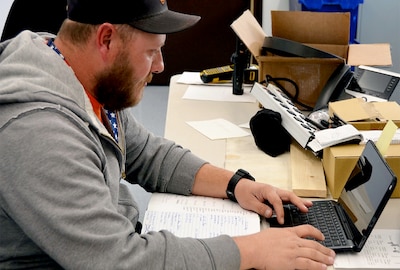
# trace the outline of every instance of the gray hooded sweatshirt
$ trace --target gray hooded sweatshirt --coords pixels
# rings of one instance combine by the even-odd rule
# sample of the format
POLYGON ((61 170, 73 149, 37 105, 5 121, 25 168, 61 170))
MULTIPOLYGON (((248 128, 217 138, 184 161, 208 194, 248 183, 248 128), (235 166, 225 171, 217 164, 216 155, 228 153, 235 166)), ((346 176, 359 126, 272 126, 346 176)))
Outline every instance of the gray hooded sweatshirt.
POLYGON ((56 52, 47 46, 45 37, 25 30, 17 37, 0 44, 0 269, 60 269, 238 269, 240 262, 239 250, 231 238, 225 235, 207 239, 179 238, 167 231, 153 232, 141 235, 134 231, 138 218, 138 207, 126 186, 119 180, 124 176, 128 182, 140 184, 149 192, 167 192, 190 195, 195 174, 205 162, 173 142, 153 135, 137 122, 128 110, 118 112, 119 138, 118 144, 95 115, 90 102, 82 86, 75 76, 73 71, 56 52))

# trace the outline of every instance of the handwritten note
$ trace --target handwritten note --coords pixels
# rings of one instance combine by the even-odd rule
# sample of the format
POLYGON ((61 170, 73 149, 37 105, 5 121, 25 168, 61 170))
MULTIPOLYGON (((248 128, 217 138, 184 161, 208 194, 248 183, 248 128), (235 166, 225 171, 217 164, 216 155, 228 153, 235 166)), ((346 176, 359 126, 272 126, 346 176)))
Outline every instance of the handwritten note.
POLYGON ((143 233, 154 231, 167 230, 180 237, 187 237, 204 238, 213 237, 224 234, 235 236, 254 233, 260 231, 260 217, 255 213, 242 209, 239 205, 228 200, 198 196, 187 196, 159 193, 152 194, 152 196, 143 221, 143 233))
POLYGON ((334 265, 335 270, 346 269, 400 269, 400 230, 394 230, 374 229, 362 250, 358 253, 343 253, 337 254, 334 265))

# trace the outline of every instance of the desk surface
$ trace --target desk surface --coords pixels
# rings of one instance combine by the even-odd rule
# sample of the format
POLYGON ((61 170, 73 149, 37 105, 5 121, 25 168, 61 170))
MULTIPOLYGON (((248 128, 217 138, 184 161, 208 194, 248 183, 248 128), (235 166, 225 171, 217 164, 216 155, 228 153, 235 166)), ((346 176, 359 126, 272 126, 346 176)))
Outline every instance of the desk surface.
MULTIPOLYGON (((180 75, 175 75, 171 79, 166 119, 165 133, 165 137, 172 140, 189 149, 194 153, 204 159, 217 166, 224 167, 234 171, 241 167, 251 172, 259 182, 263 182, 287 189, 291 189, 290 159, 290 155, 287 153, 274 158, 265 154, 255 146, 252 136, 238 138, 218 140, 211 140, 187 124, 186 121, 195 121, 208 120, 218 118, 223 118, 235 124, 242 124, 248 122, 251 117, 259 110, 257 103, 243 103, 195 100, 181 99, 189 85, 176 83, 180 75)), ((390 199, 375 228, 396 229, 400 229, 400 199, 390 199)))
POLYGON ((290 155, 287 153, 275 158, 269 156, 257 149, 252 136, 220 140, 211 140, 187 124, 186 121, 196 121, 209 120, 217 118, 223 118, 237 125, 247 123, 252 116, 259 110, 258 103, 242 103, 209 101, 182 99, 188 85, 176 83, 180 75, 172 76, 170 87, 166 119, 165 133, 165 137, 174 141, 189 149, 198 156, 217 166, 226 168, 235 171, 242 166, 256 177, 257 181, 270 183, 283 188, 290 188, 290 155))
MULTIPOLYGON (((208 120, 218 118, 223 118, 235 124, 242 124, 248 122, 253 115, 259 110, 257 103, 243 103, 189 100, 182 98, 188 86, 177 82, 179 75, 175 75, 171 79, 166 120, 165 135, 166 138, 173 140, 184 147, 191 149, 192 152, 215 165, 229 169, 234 171, 239 168, 243 168, 250 171, 258 181, 268 183, 286 189, 291 189, 290 158, 290 154, 284 154, 274 158, 271 157, 258 150, 254 143, 252 136, 240 138, 219 140, 211 140, 187 124, 186 121, 195 121, 208 120)), ((388 229, 400 229, 400 199, 390 199, 375 228, 388 229)))

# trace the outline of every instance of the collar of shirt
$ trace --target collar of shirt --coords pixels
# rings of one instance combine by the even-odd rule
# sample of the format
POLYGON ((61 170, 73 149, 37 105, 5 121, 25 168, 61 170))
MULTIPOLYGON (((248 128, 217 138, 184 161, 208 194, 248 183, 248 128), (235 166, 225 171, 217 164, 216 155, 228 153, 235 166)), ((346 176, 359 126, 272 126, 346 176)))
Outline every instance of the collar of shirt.
POLYGON ((93 110, 99 120, 102 122, 101 112, 103 108, 101 104, 89 93, 85 90, 86 93, 90 101, 93 108, 93 110))

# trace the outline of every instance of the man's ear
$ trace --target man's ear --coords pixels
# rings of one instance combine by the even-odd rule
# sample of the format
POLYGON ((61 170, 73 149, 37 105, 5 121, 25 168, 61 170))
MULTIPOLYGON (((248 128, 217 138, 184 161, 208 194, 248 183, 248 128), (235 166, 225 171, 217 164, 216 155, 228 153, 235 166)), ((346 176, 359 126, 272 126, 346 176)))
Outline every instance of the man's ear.
POLYGON ((103 23, 105 24, 101 24, 97 30, 96 37, 96 45, 98 49, 102 56, 103 60, 107 59, 109 54, 112 53, 113 46, 113 42, 115 42, 116 41, 117 33, 114 25, 113 25, 109 23, 103 23))

